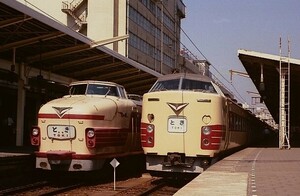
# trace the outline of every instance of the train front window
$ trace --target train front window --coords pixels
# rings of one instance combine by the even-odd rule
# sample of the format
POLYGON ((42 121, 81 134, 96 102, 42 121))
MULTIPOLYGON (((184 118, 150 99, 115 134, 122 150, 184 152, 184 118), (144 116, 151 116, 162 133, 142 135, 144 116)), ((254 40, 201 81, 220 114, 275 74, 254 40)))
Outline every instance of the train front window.
POLYGON ((117 91, 117 88, 114 86, 103 85, 97 84, 89 84, 87 90, 87 94, 94 95, 104 95, 115 96, 119 97, 119 95, 117 91))
POLYGON ((155 85, 151 88, 150 92, 158 91, 175 90, 179 90, 180 79, 174 79, 172 80, 158 81, 158 82, 154 84, 155 85))
POLYGON ((78 85, 72 85, 69 90, 69 94, 72 95, 84 95, 86 91, 87 85, 88 84, 80 84, 78 85))
POLYGON ((213 93, 217 93, 215 89, 212 84, 213 83, 208 82, 192 80, 187 79, 183 79, 181 89, 184 90, 197 91, 202 92, 213 93))
POLYGON ((86 95, 84 94, 93 95, 104 95, 115 96, 119 97, 119 94, 116 87, 114 86, 105 85, 97 84, 79 84, 75 85, 72 85, 69 90, 69 94, 72 95, 86 95))

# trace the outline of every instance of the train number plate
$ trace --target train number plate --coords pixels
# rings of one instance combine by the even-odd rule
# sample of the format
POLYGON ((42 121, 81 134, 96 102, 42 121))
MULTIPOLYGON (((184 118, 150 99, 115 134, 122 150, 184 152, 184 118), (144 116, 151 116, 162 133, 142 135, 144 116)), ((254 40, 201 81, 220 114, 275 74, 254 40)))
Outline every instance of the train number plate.
POLYGON ((173 117, 168 119, 168 132, 175 133, 182 133, 186 132, 187 128, 187 119, 183 118, 173 117))
POLYGON ((74 126, 62 125, 49 125, 47 128, 48 137, 51 139, 70 139, 75 138, 75 128, 74 126))

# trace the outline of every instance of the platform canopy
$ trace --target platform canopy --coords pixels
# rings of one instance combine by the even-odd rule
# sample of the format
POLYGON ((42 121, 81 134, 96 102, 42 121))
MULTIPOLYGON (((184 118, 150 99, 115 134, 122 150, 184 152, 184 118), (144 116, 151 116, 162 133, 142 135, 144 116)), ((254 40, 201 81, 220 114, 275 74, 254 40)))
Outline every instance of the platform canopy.
MULTIPOLYGON (((1 0, 0 5, 0 59, 6 60, 12 62, 15 60, 15 64, 23 64, 28 68, 32 67, 43 71, 49 74, 53 73, 77 80, 87 80, 85 79, 111 81, 125 86, 126 90, 131 93, 142 94, 147 91, 155 81, 161 74, 114 51, 100 44, 103 42, 96 42, 58 22, 32 9, 17 1, 7 0, 1 0)), ((25 70, 30 72, 30 69, 25 70)))
MULTIPOLYGON (((271 114, 276 122, 279 123, 279 73, 280 55, 274 55, 258 52, 246 50, 238 50, 238 56, 257 89, 264 101, 271 114), (264 85, 264 89, 260 87, 262 81, 264 85), (261 75, 261 65, 263 70, 261 75)), ((300 94, 300 60, 286 57, 281 57, 281 63, 284 64, 290 63, 290 118, 292 127, 300 127, 300 116, 298 111, 300 110, 300 101, 297 100, 300 94)))

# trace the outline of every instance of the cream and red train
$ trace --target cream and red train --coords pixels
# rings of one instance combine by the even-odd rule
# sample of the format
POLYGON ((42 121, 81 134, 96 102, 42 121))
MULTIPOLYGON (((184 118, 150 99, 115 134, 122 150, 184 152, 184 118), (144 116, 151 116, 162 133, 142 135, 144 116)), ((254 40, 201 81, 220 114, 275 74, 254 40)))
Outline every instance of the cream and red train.
POLYGON ((141 139, 143 149, 146 156, 146 169, 154 175, 158 175, 164 172, 172 172, 201 173, 211 162, 215 158, 221 153, 247 144, 253 137, 251 136, 259 137, 260 132, 254 133, 250 131, 258 131, 264 129, 264 124, 248 111, 243 108, 225 95, 219 87, 209 78, 205 76, 192 74, 174 74, 163 76, 157 80, 148 93, 144 94, 141 127, 141 139))
POLYGON ((106 161, 120 157, 143 154, 140 142, 140 132, 141 105, 134 101, 128 98, 125 90, 123 86, 110 82, 88 81, 81 81, 70 84, 69 94, 61 98, 50 101, 41 107, 38 114, 38 125, 33 128, 31 134, 31 144, 38 147, 36 154, 36 168, 48 170, 79 171, 88 171, 101 169, 106 161))

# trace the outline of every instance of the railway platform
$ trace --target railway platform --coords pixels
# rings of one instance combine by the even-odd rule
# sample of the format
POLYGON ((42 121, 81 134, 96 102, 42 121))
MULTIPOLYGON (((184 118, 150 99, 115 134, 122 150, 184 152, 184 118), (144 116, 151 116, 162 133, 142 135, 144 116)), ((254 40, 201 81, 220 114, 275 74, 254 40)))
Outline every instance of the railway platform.
POLYGON ((0 150, 0 176, 5 175, 9 174, 7 173, 23 172, 31 170, 33 170, 35 167, 34 149, 33 149, 29 147, 28 148, 24 147, 5 147, 7 148, 1 147, 0 150))
POLYGON ((28 183, 33 182, 37 177, 41 176, 40 173, 36 172, 35 167, 35 162, 34 149, 31 147, 21 146, 23 147, 10 146, 6 147, 0 147, 0 190, 2 190, 16 186, 25 182, 28 183))
POLYGON ((216 195, 263 196, 290 195, 300 195, 300 148, 294 148, 281 150, 275 147, 270 148, 252 147, 237 152, 223 159, 210 167, 204 172, 198 176, 175 194, 176 196, 189 195, 216 195))

